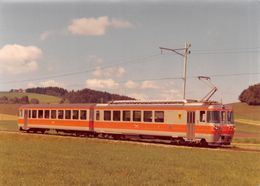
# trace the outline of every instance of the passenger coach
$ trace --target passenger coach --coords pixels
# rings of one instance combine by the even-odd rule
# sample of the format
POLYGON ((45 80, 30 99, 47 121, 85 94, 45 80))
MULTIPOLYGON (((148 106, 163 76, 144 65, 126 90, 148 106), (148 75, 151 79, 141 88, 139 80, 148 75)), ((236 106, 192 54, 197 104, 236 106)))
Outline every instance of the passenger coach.
POLYGON ((183 144, 187 143, 192 144, 227 145, 231 143, 235 129, 233 119, 233 112, 231 108, 216 102, 201 102, 193 100, 182 100, 180 101, 114 101, 107 104, 49 104, 25 105, 19 108, 19 115, 18 124, 20 130, 30 132, 39 132, 43 133, 51 129, 61 132, 70 133, 78 135, 91 136, 112 137, 118 139, 126 139, 132 137, 144 138, 165 139, 170 140, 174 143, 183 144))

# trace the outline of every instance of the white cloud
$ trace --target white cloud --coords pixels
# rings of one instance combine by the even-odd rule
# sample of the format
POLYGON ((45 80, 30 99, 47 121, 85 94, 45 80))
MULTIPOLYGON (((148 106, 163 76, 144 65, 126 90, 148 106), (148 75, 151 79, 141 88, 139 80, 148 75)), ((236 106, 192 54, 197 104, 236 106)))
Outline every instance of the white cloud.
POLYGON ((37 61, 41 58, 42 54, 42 50, 34 46, 25 46, 14 44, 12 45, 6 45, 0 49, 0 74, 3 73, 7 73, 16 74, 25 73, 36 70, 38 66, 38 62, 37 61))
POLYGON ((36 87, 38 86, 34 83, 33 82, 29 82, 27 85, 27 87, 31 88, 36 87))
POLYGON ((127 21, 117 19, 113 18, 110 24, 112 27, 117 28, 130 28, 134 27, 133 24, 127 21))
POLYGON ((39 84, 43 87, 51 87, 49 86, 56 87, 64 87, 64 84, 56 81, 54 80, 48 80, 46 81, 40 82, 39 84))
POLYGON ((102 69, 101 67, 97 67, 95 71, 91 74, 94 76, 99 78, 104 77, 108 77, 106 78, 113 77, 121 77, 124 73, 125 75, 125 69, 122 67, 118 67, 104 68, 102 69))
POLYGON ((47 39, 49 37, 55 32, 52 31, 47 31, 43 32, 40 36, 40 40, 43 41, 47 39))
POLYGON ((127 81, 124 85, 124 87, 128 88, 129 89, 134 89, 138 88, 139 84, 131 80, 127 81))
POLYGON ((89 56, 88 55, 88 60, 92 66, 93 63, 93 65, 98 66, 102 64, 103 63, 103 59, 101 57, 93 55, 89 56))
POLYGON ((93 18, 86 18, 74 19, 70 25, 69 24, 68 29, 72 34, 83 35, 93 35, 95 36, 104 35, 108 26, 109 26, 109 21, 107 16, 101 16, 103 17, 93 18))
POLYGON ((158 89, 159 87, 155 82, 151 81, 143 81, 141 84, 141 88, 144 89, 158 89))
POLYGON ((72 33, 72 34, 90 36, 99 36, 104 35, 109 27, 116 28, 116 29, 123 28, 129 28, 133 27, 133 24, 129 22, 124 20, 116 19, 115 18, 110 21, 108 17, 106 16, 100 16, 102 17, 92 18, 94 17, 88 18, 84 18, 74 19, 72 22, 68 27, 68 31, 72 33))
POLYGON ((27 84, 27 87, 64 87, 64 84, 56 81, 54 80, 45 80, 47 81, 38 82, 40 83, 35 83, 31 82, 27 84))
POLYGON ((149 100, 149 98, 146 94, 142 93, 132 93, 127 96, 134 98, 138 100, 149 100))
POLYGON ((96 89, 111 89, 118 88, 119 84, 113 80, 111 79, 88 79, 87 81, 86 79, 86 84, 87 88, 96 89))
POLYGON ((140 83, 135 82, 131 80, 130 80, 128 81, 124 84, 125 89, 126 88, 131 89, 138 89, 136 90, 141 89, 158 89, 161 87, 155 83, 157 82, 151 81, 147 81, 149 80, 143 81, 140 83))

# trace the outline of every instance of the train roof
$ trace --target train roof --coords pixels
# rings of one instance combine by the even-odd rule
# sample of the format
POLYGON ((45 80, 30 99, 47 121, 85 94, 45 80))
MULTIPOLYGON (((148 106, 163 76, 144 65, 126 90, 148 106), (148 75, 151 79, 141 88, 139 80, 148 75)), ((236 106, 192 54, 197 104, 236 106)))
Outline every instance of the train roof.
MULTIPOLYGON (((159 100, 147 101, 129 100, 123 101, 125 100, 121 100, 119 101, 112 101, 108 103, 103 104, 87 103, 89 104, 84 103, 80 104, 31 104, 23 105, 19 108, 29 109, 30 108, 58 108, 56 109, 63 108, 67 108, 84 109, 94 107, 105 108, 127 108, 125 107, 132 108, 141 107, 146 108, 153 107, 164 107, 168 108, 173 107, 189 107, 220 108, 224 108, 223 104, 216 102, 202 102, 195 100, 159 100)), ((229 106, 225 106, 226 109, 229 106)))
POLYGON ((83 108, 81 109, 86 108, 88 108, 96 106, 96 104, 90 103, 86 103, 88 104, 82 103, 84 104, 78 103, 80 104, 29 104, 23 105, 19 108, 83 108))

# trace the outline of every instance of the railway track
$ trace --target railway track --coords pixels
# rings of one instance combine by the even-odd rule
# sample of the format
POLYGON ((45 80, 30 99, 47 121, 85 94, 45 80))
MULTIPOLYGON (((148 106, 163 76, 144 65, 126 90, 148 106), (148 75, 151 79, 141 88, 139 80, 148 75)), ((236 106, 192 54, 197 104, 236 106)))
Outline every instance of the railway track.
MULTIPOLYGON (((169 142, 171 141, 164 141, 143 139, 123 140, 106 139, 100 138, 95 138, 77 137, 72 135, 68 135, 53 133, 44 133, 46 134, 32 133, 20 132, 16 131, 0 130, 0 134, 9 134, 14 135, 29 136, 39 136, 52 137, 56 138, 73 139, 77 138, 80 139, 85 138, 85 139, 102 141, 114 143, 120 143, 135 144, 147 146, 155 146, 167 148, 175 148, 190 149, 194 148, 199 149, 209 150, 216 151, 228 151, 249 152, 255 152, 260 153, 260 149, 249 148, 243 147, 245 148, 239 147, 237 144, 233 145, 218 147, 203 147, 184 145, 174 145, 169 142)), ((246 146, 245 143, 244 146, 246 146)))

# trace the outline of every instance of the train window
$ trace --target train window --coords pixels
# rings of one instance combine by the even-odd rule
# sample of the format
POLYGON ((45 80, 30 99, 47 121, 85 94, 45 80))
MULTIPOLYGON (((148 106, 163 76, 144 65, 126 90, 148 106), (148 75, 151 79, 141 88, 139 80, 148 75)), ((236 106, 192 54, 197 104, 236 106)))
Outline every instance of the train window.
POLYGON ((123 111, 123 121, 130 121, 131 113, 130 111, 123 111))
POLYGON ((119 111, 113 111, 113 121, 120 121, 121 119, 121 114, 120 116, 121 112, 119 111))
POLYGON ((155 122, 162 122, 163 124, 164 120, 164 111, 155 111, 155 122))
POLYGON ((144 111, 143 120, 145 122, 152 122, 152 111, 144 111))
POLYGON ((71 110, 65 110, 65 119, 71 119, 71 110))
POLYGON ((73 120, 75 120, 79 119, 79 111, 77 110, 73 110, 72 117, 73 120))
POLYGON ((141 120, 141 111, 133 111, 133 121, 136 121, 140 122, 141 120))
POLYGON ((64 110, 58 110, 58 119, 64 119, 64 110))
POLYGON ((45 119, 49 119, 50 115, 50 111, 49 110, 45 110, 44 113, 44 117, 45 119))
POLYGON ((56 119, 56 110, 51 110, 51 119, 56 119))
POLYGON ((43 110, 38 110, 38 118, 43 118, 43 110))
POLYGON ((206 111, 200 111, 200 122, 206 122, 206 111))
POLYGON ((37 110, 32 110, 32 118, 37 118, 37 110))
POLYGON ((229 111, 227 113, 227 120, 228 124, 234 124, 234 121, 233 112, 229 111))
POLYGON ((31 118, 31 110, 29 110, 29 118, 31 118))
POLYGON ((23 116, 23 110, 19 110, 19 117, 22 118, 23 116))
POLYGON ((218 111, 208 111, 207 114, 207 122, 210 123, 220 123, 220 112, 218 111))
POLYGON ((104 111, 104 120, 106 121, 110 121, 111 119, 111 111, 104 111))
POLYGON ((225 111, 221 111, 221 117, 222 123, 226 123, 226 112, 225 111))
POLYGON ((100 120, 100 111, 96 111, 96 120, 100 120))
POLYGON ((82 120, 86 120, 87 118, 87 111, 85 110, 81 110, 80 113, 80 119, 82 120))

